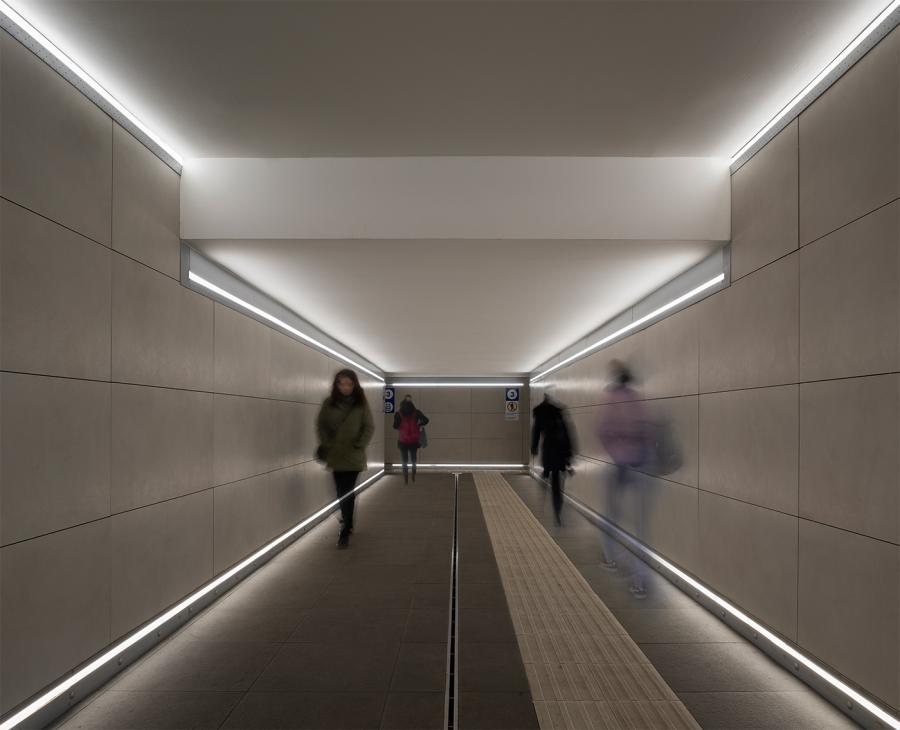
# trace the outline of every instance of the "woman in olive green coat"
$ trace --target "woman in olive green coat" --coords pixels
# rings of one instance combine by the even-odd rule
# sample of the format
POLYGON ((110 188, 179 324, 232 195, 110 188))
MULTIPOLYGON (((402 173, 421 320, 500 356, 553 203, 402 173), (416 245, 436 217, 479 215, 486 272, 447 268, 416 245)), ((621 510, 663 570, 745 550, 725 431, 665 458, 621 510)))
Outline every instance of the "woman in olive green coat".
POLYGON ((342 513, 342 526, 338 543, 338 548, 346 548, 349 544, 349 536, 352 531, 355 495, 353 491, 360 472, 365 471, 367 467, 366 448, 374 434, 374 421, 364 392, 354 371, 345 368, 335 375, 330 396, 322 404, 317 419, 317 430, 320 447, 318 453, 332 472, 342 513))

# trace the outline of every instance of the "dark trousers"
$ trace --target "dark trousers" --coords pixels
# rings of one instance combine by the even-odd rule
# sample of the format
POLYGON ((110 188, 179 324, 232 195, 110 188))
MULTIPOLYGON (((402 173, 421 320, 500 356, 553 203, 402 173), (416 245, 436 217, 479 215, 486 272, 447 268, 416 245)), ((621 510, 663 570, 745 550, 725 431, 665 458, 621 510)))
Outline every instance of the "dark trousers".
POLYGON ((553 507, 555 515, 558 520, 563 502, 563 484, 564 478, 563 471, 559 469, 552 469, 550 472, 553 507))
POLYGON ((355 499, 355 494, 352 493, 360 472, 336 471, 333 474, 338 500, 346 495, 350 495, 340 501, 340 505, 343 521, 343 529, 353 529, 353 519, 355 499))
POLYGON ((404 444, 400 443, 399 447, 401 454, 404 474, 408 473, 408 465, 411 461, 414 475, 416 473, 417 461, 417 453, 419 448, 419 444, 404 444))

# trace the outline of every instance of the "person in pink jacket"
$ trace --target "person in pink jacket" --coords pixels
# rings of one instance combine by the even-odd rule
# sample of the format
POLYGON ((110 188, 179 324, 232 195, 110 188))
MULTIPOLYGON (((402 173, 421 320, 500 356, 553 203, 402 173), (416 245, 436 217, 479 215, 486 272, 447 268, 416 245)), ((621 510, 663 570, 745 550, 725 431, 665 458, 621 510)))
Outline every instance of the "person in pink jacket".
MULTIPOLYGON (((638 538, 642 530, 642 512, 640 488, 634 473, 648 462, 650 443, 650 423, 640 393, 632 385, 633 377, 627 366, 618 360, 610 362, 611 385, 607 388, 605 401, 597 428, 598 436, 615 470, 610 489, 608 519, 618 525, 622 516, 632 513, 638 538)), ((631 592, 637 598, 646 598, 644 575, 646 566, 638 559, 634 559, 631 592)), ((603 566, 614 571, 617 567, 614 557, 616 542, 607 534, 604 541, 603 566)))

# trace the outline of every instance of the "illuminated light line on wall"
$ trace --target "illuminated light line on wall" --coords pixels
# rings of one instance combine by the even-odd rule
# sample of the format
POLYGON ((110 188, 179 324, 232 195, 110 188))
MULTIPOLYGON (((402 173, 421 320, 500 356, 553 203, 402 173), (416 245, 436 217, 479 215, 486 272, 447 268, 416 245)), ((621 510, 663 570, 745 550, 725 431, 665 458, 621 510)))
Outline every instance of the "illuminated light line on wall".
POLYGON ((412 381, 408 382, 394 382, 387 384, 391 387, 489 387, 520 387, 525 386, 523 382, 446 382, 431 382, 412 381))
MULTIPOLYGON (((419 468, 458 468, 465 469, 469 468, 474 469, 491 469, 504 468, 527 469, 529 464, 448 464, 429 464, 419 463, 415 465, 419 468)), ((402 467, 402 464, 386 464, 387 467, 402 467)))
MULTIPOLYGON (((855 703, 864 708, 887 726, 896 730, 900 730, 900 719, 888 713, 880 707, 785 641, 763 625, 759 623, 704 584, 670 562, 640 541, 579 500, 565 494, 565 498, 572 502, 576 508, 589 514, 602 523, 622 542, 634 548, 639 554, 656 563, 710 600, 723 610, 791 657, 796 662, 805 667, 855 703)), ((532 470, 532 476, 547 486, 547 482, 532 470)))
POLYGON ((731 158, 730 162, 732 166, 745 155, 773 129, 788 117, 792 118, 805 108, 807 101, 818 85, 822 82, 870 38, 875 34, 894 12, 900 10, 900 0, 892 0, 889 5, 858 34, 838 55, 779 111, 731 158))
POLYGON ((6 3, 0 0, 0 19, 5 20, 2 24, 7 30, 13 30, 10 25, 24 33, 46 53, 84 84, 106 104, 125 120, 132 125, 168 155, 181 167, 184 161, 171 147, 147 126, 74 61, 23 17, 6 3))
POLYGON ((540 379, 592 351, 606 344, 692 298, 725 280, 725 274, 722 273, 642 317, 634 321, 576 353, 550 368, 531 378, 530 382, 535 383, 540 379))
POLYGON ((369 369, 321 342, 306 334, 256 306, 234 295, 191 271, 188 275, 190 280, 203 287, 244 308, 262 318, 278 326, 299 338, 331 354, 345 362, 365 372, 383 383, 385 379, 369 369))
POLYGON ((369 485, 384 474, 383 469, 343 497, 329 504, 270 542, 218 577, 177 604, 132 635, 114 646, 73 675, 54 687, 0 724, 0 730, 11 730, 37 712, 68 691, 78 683, 153 632, 219 586, 285 541, 309 524, 330 511, 344 499, 369 485))

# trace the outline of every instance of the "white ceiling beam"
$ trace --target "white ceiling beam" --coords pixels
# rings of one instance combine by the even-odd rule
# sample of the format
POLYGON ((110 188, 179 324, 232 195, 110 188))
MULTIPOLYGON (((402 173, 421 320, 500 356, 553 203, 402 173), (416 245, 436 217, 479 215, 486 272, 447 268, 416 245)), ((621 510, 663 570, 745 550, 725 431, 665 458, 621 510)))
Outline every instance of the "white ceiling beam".
POLYGON ((730 238, 730 195, 729 162, 726 158, 500 157, 415 157, 411 158, 308 158, 296 159, 203 158, 186 160, 182 178, 182 237, 186 239, 609 239, 726 241, 730 238))

